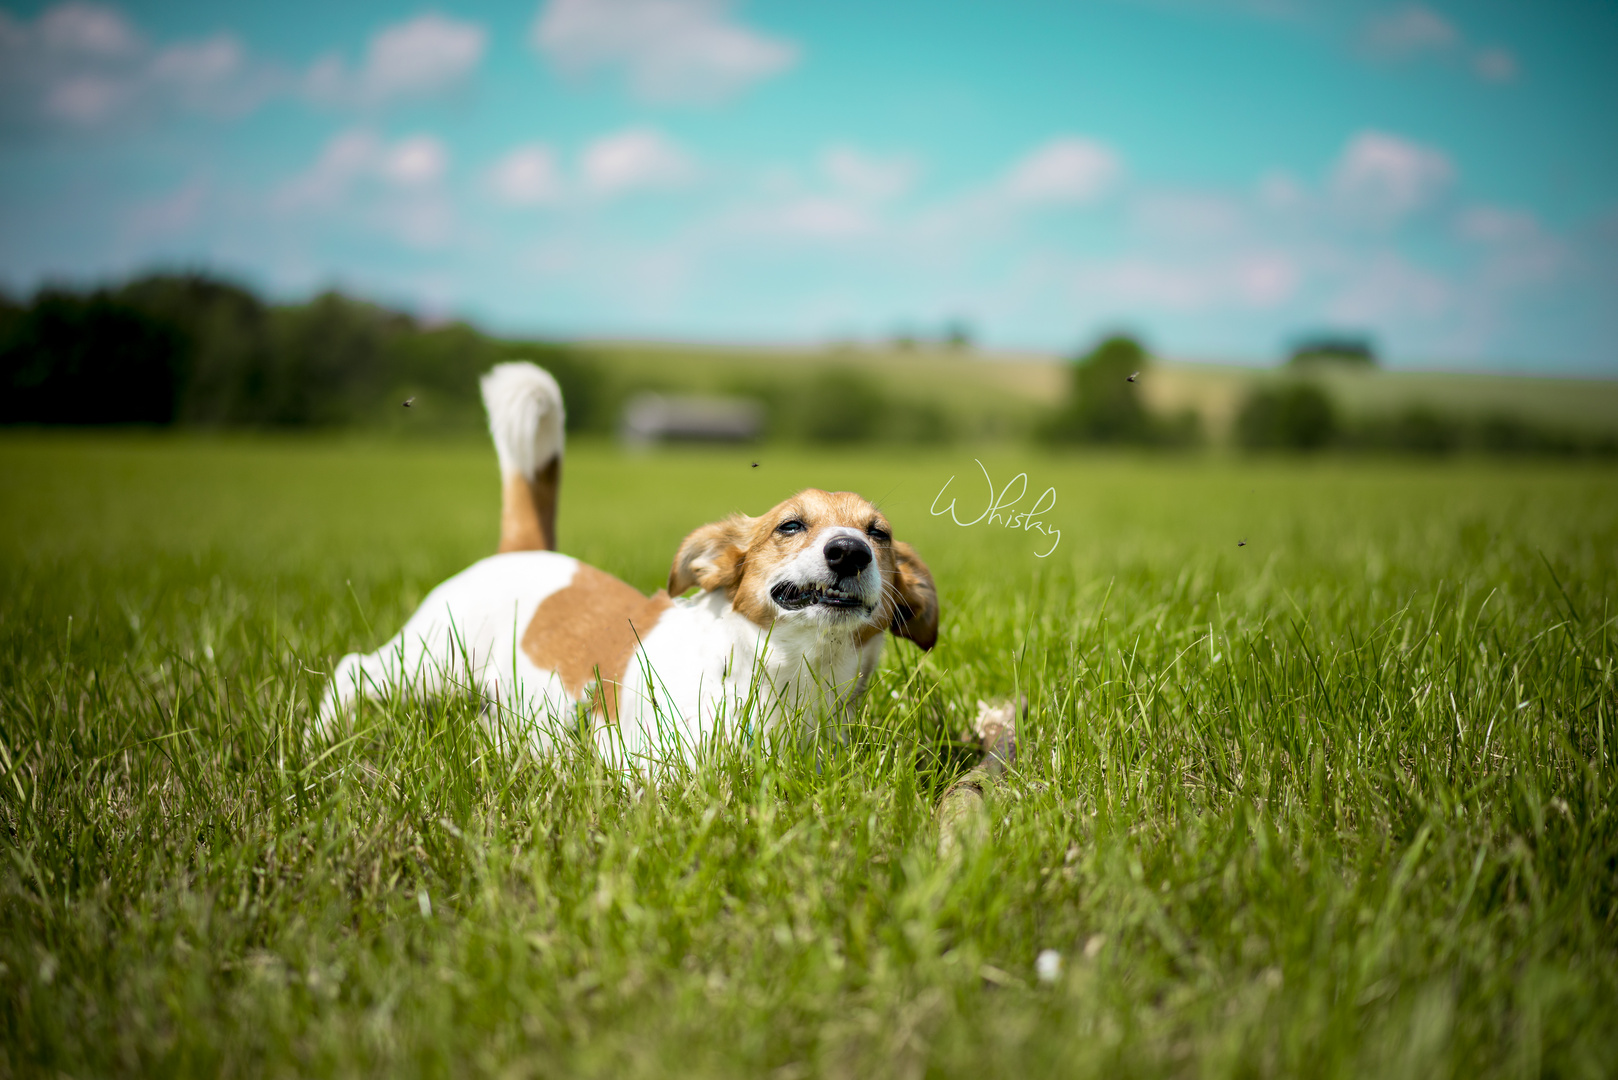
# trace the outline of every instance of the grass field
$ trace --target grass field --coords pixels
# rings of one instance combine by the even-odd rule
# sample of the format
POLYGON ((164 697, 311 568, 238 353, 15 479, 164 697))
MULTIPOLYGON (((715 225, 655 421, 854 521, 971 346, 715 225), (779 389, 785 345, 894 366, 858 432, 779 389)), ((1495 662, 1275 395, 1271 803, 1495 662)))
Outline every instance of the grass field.
POLYGON ((1035 493, 1054 486, 1060 546, 1043 560, 1044 537, 930 517, 929 502, 953 472, 964 517, 983 499, 971 452, 681 452, 635 458, 604 446, 576 445, 565 471, 562 548, 651 589, 686 531, 731 509, 759 510, 801 486, 850 487, 878 501, 936 571, 945 611, 937 650, 892 645, 852 741, 826 757, 739 747, 644 790, 582 756, 546 759, 495 750, 468 701, 374 713, 365 738, 334 748, 304 744, 310 704, 337 654, 383 642, 433 584, 493 548, 498 493, 491 453, 481 444, 9 434, 0 446, 0 1075, 1001 1076, 1606 1076, 1618 1061, 1618 821, 1613 817, 1618 471, 1573 465, 1052 457, 1002 450, 983 461, 998 484, 1027 469, 1035 493), (936 856, 935 803, 969 759, 956 738, 978 697, 1030 697, 1020 774, 995 794, 990 834, 957 862, 936 856), (1043 949, 1063 957, 1053 982, 1035 975, 1043 949))

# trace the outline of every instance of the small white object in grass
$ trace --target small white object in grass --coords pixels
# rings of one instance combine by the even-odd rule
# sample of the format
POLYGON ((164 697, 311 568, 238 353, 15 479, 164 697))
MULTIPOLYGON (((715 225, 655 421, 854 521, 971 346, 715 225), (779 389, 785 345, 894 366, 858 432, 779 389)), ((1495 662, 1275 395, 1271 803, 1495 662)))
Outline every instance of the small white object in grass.
POLYGON ((431 918, 433 914, 432 904, 427 890, 423 889, 418 892, 417 896, 418 906, 423 918, 431 918))
POLYGON ((1060 953, 1053 949, 1045 949, 1040 952, 1036 959, 1036 972, 1040 982, 1053 983, 1058 979, 1061 973, 1062 961, 1060 953))
POLYGON ((1016 704, 1009 701, 994 707, 980 698, 977 703, 979 713, 973 723, 974 731, 979 738, 986 741, 994 737, 998 737, 1001 731, 1014 732, 1017 712, 1016 704))

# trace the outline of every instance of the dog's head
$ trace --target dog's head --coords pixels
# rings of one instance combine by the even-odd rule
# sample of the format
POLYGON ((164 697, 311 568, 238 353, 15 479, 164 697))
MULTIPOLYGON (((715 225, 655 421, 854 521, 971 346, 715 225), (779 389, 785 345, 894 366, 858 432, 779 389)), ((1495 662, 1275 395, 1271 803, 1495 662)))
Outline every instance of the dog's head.
POLYGON ((879 510, 857 494, 806 489, 757 518, 738 514, 696 530, 682 543, 671 568, 667 591, 676 597, 693 586, 727 592, 736 610, 764 627, 780 622, 817 625, 859 636, 891 631, 929 650, 936 641, 939 617, 938 595, 929 569, 908 545, 893 539, 890 525, 879 510))

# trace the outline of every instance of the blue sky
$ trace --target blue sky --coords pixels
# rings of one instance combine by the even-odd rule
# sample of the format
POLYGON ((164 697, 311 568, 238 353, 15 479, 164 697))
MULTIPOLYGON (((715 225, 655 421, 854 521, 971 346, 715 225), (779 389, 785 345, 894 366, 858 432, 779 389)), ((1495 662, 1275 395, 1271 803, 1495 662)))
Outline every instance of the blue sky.
POLYGON ((1114 328, 1136 331, 1165 356, 1271 363, 1293 336, 1325 329, 1370 333, 1394 366, 1618 374, 1618 6, 1607 3, 1321 4, 1305 0, 1098 0, 1088 3, 726 3, 721 0, 560 0, 508 4, 284 3, 272 5, 55 3, 0 7, 0 285, 22 295, 48 281, 105 281, 148 267, 216 269, 283 299, 335 285, 434 317, 462 316, 504 333, 793 343, 931 332, 960 318, 989 346, 1066 351, 1114 328))

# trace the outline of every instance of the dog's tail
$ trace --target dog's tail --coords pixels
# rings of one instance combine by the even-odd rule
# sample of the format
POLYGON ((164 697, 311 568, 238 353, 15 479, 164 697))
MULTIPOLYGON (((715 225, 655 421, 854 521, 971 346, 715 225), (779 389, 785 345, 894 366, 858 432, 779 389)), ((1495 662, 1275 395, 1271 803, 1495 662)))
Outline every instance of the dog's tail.
POLYGON ((564 412, 561 392, 553 376, 528 361, 497 364, 481 380, 481 390, 502 476, 502 507, 499 552, 556 549, 556 513, 564 438, 564 412))

